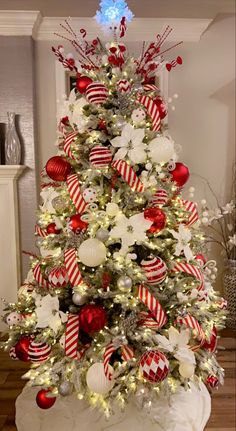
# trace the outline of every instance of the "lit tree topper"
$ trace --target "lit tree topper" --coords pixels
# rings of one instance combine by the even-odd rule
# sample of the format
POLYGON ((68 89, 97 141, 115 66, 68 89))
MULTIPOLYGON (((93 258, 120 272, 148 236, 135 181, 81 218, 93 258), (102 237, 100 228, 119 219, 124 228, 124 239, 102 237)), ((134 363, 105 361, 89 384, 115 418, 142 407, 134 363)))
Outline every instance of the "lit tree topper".
POLYGON ((96 20, 99 24, 107 26, 108 25, 117 24, 121 21, 123 17, 129 22, 131 21, 134 15, 128 7, 128 6, 125 0, 102 0, 100 3, 100 10, 97 11, 95 17, 96 20))

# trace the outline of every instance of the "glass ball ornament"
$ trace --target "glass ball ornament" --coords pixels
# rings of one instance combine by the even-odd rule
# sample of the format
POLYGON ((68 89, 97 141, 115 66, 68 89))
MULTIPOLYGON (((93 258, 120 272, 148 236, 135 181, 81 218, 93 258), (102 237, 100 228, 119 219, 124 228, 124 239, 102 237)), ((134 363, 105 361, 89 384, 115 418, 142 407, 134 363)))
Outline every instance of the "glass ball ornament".
POLYGON ((187 362, 181 362, 179 366, 179 372, 182 377, 187 378, 191 378, 193 376, 195 369, 195 365, 187 362))
POLYGON ((109 231, 105 229, 101 228, 99 228, 96 233, 96 238, 101 241, 104 242, 109 238, 109 231))
MULTIPOLYGON (((110 380, 106 377, 104 370, 104 364, 102 363, 94 363, 88 370, 86 377, 87 386, 91 391, 101 395, 105 395, 106 394, 113 388, 114 384, 114 379, 110 380)), ((113 375, 113 369, 109 364, 108 369, 109 367, 109 373, 113 375)))
POLYGON ((61 212, 65 210, 67 206, 67 203, 62 196, 58 196, 56 197, 52 200, 52 204, 54 208, 56 211, 61 212))
POLYGON ((75 305, 84 305, 87 301, 87 295, 83 295, 79 293, 75 292, 72 296, 72 300, 75 305))
POLYGON ((39 408, 40 407, 42 409, 47 409, 51 408, 54 404, 56 400, 56 397, 54 397, 50 396, 51 392, 50 389, 41 389, 38 393, 36 397, 36 402, 39 408))
POLYGON ((59 393, 63 396, 67 396, 71 394, 73 390, 73 385, 72 383, 68 381, 65 381, 61 383, 58 389, 59 393))
POLYGON ((104 244, 99 240, 95 238, 91 238, 86 240, 82 242, 78 250, 78 255, 81 262, 85 265, 91 267, 95 267, 101 265, 104 261, 106 257, 106 248, 104 244))
POLYGON ((132 285, 132 280, 129 276, 125 275, 124 276, 120 276, 117 281, 117 287, 123 292, 125 292, 131 289, 132 285))

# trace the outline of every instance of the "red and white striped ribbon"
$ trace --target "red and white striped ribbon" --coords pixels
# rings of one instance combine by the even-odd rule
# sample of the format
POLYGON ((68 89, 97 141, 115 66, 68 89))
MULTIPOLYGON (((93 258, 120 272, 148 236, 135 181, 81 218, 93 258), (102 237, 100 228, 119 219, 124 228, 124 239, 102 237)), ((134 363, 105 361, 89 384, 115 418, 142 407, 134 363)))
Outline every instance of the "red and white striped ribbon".
POLYGON ((68 175, 66 181, 69 194, 79 214, 83 213, 87 205, 87 204, 83 198, 83 197, 80 190, 80 186, 77 174, 70 174, 72 175, 68 175))
MULTIPOLYGON (((205 340, 205 334, 200 324, 197 319, 189 314, 185 316, 184 317, 178 316, 176 320, 177 323, 183 325, 184 325, 191 329, 196 331, 197 335, 197 337, 201 340, 205 340)), ((194 346, 198 348, 200 346, 194 346)))
POLYGON ((70 248, 65 250, 64 255, 64 261, 65 265, 68 275, 68 277, 72 286, 78 286, 83 281, 82 277, 77 260, 76 251, 74 248, 70 248))
POLYGON ((144 327, 149 328, 153 330, 157 330, 161 327, 160 326, 157 322, 153 317, 151 313, 143 311, 139 313, 140 321, 139 320, 139 325, 144 327))
POLYGON ((134 353, 133 349, 129 346, 127 345, 123 345, 116 347, 112 341, 106 348, 105 350, 104 357, 104 372, 107 378, 110 380, 112 379, 113 375, 109 369, 109 364, 112 354, 120 347, 121 349, 121 356, 123 360, 127 362, 128 361, 134 357, 134 353))
POLYGON ((152 120, 152 130, 155 131, 159 131, 161 126, 161 121, 160 116, 159 109, 157 105, 152 99, 151 97, 144 95, 139 95, 138 98, 138 102, 143 105, 146 109, 152 120))
POLYGON ((66 155, 70 158, 74 160, 76 160, 76 157, 72 154, 71 147, 71 146, 75 141, 78 135, 78 133, 73 131, 74 132, 69 133, 65 138, 64 143, 64 151, 66 155))
POLYGON ((35 267, 33 269, 33 274, 35 279, 39 285, 39 286, 48 288, 49 287, 49 283, 48 282, 44 277, 43 272, 42 274, 40 263, 37 263, 35 267))
POLYGON ((199 279, 200 284, 198 288, 199 292, 200 291, 204 289, 204 277, 200 269, 193 265, 188 263, 177 263, 173 269, 173 271, 178 272, 184 272, 187 274, 191 275, 197 279, 198 281, 199 279))
POLYGON ((47 236, 47 232, 43 229, 41 228, 37 225, 35 225, 35 234, 41 237, 45 237, 47 236))
POLYGON ((199 220, 198 211, 197 212, 197 207, 196 203, 186 200, 182 200, 182 202, 188 212, 190 213, 188 217, 187 226, 191 226, 199 220))
POLYGON ((65 352, 66 356, 72 359, 77 359, 78 357, 78 351, 77 347, 78 347, 79 326, 79 315, 77 315, 69 314, 68 320, 66 325, 65 344, 65 352))
POLYGON ((147 307, 150 310, 153 317, 156 321, 158 323, 159 327, 160 328, 167 323, 167 317, 165 312, 163 308, 159 302, 149 291, 144 285, 139 285, 138 292, 138 296, 139 298, 147 307))
POLYGON ((158 87, 154 84, 144 84, 143 87, 144 90, 147 91, 158 91, 158 87))
POLYGON ((138 192, 143 192, 144 188, 144 185, 138 177, 130 165, 128 165, 126 161, 122 160, 117 160, 112 163, 112 168, 116 170, 121 176, 129 185, 132 190, 138 192))

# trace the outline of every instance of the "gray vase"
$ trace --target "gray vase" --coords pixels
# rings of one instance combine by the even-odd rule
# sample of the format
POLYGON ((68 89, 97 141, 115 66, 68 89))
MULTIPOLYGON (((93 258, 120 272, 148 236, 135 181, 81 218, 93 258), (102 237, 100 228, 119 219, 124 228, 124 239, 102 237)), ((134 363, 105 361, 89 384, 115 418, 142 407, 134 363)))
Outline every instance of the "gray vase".
POLYGON ((227 308, 228 313, 226 322, 226 326, 229 328, 236 330, 236 260, 229 260, 228 262, 228 266, 224 274, 223 278, 225 297, 228 303, 227 308))
POLYGON ((6 134, 5 145, 5 164, 8 165, 19 165, 21 160, 21 147, 20 142, 15 126, 15 113, 13 112, 8 112, 7 114, 8 118, 6 134))

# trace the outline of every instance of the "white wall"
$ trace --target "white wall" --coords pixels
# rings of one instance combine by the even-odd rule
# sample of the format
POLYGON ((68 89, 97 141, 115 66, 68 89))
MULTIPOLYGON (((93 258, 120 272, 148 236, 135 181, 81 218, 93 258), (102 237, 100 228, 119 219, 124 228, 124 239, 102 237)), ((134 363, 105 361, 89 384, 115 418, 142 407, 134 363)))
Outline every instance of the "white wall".
MULTIPOLYGON (((170 73, 169 94, 179 93, 179 98, 176 103, 176 111, 169 113, 169 125, 172 136, 177 143, 182 145, 182 153, 181 158, 189 167, 192 174, 189 184, 196 187, 196 200, 206 198, 213 204, 214 202, 205 181, 198 176, 204 177, 211 185, 223 203, 230 199, 230 192, 232 180, 231 170, 234 157, 234 142, 235 132, 234 125, 235 109, 234 105, 235 63, 234 31, 235 25, 234 16, 223 14, 218 16, 202 37, 200 43, 186 43, 178 49, 178 53, 183 57, 184 62, 182 67, 177 67, 170 73)), ((40 41, 36 42, 37 93, 39 128, 39 157, 41 166, 55 153, 56 127, 55 60, 51 50, 51 43, 40 41)))

